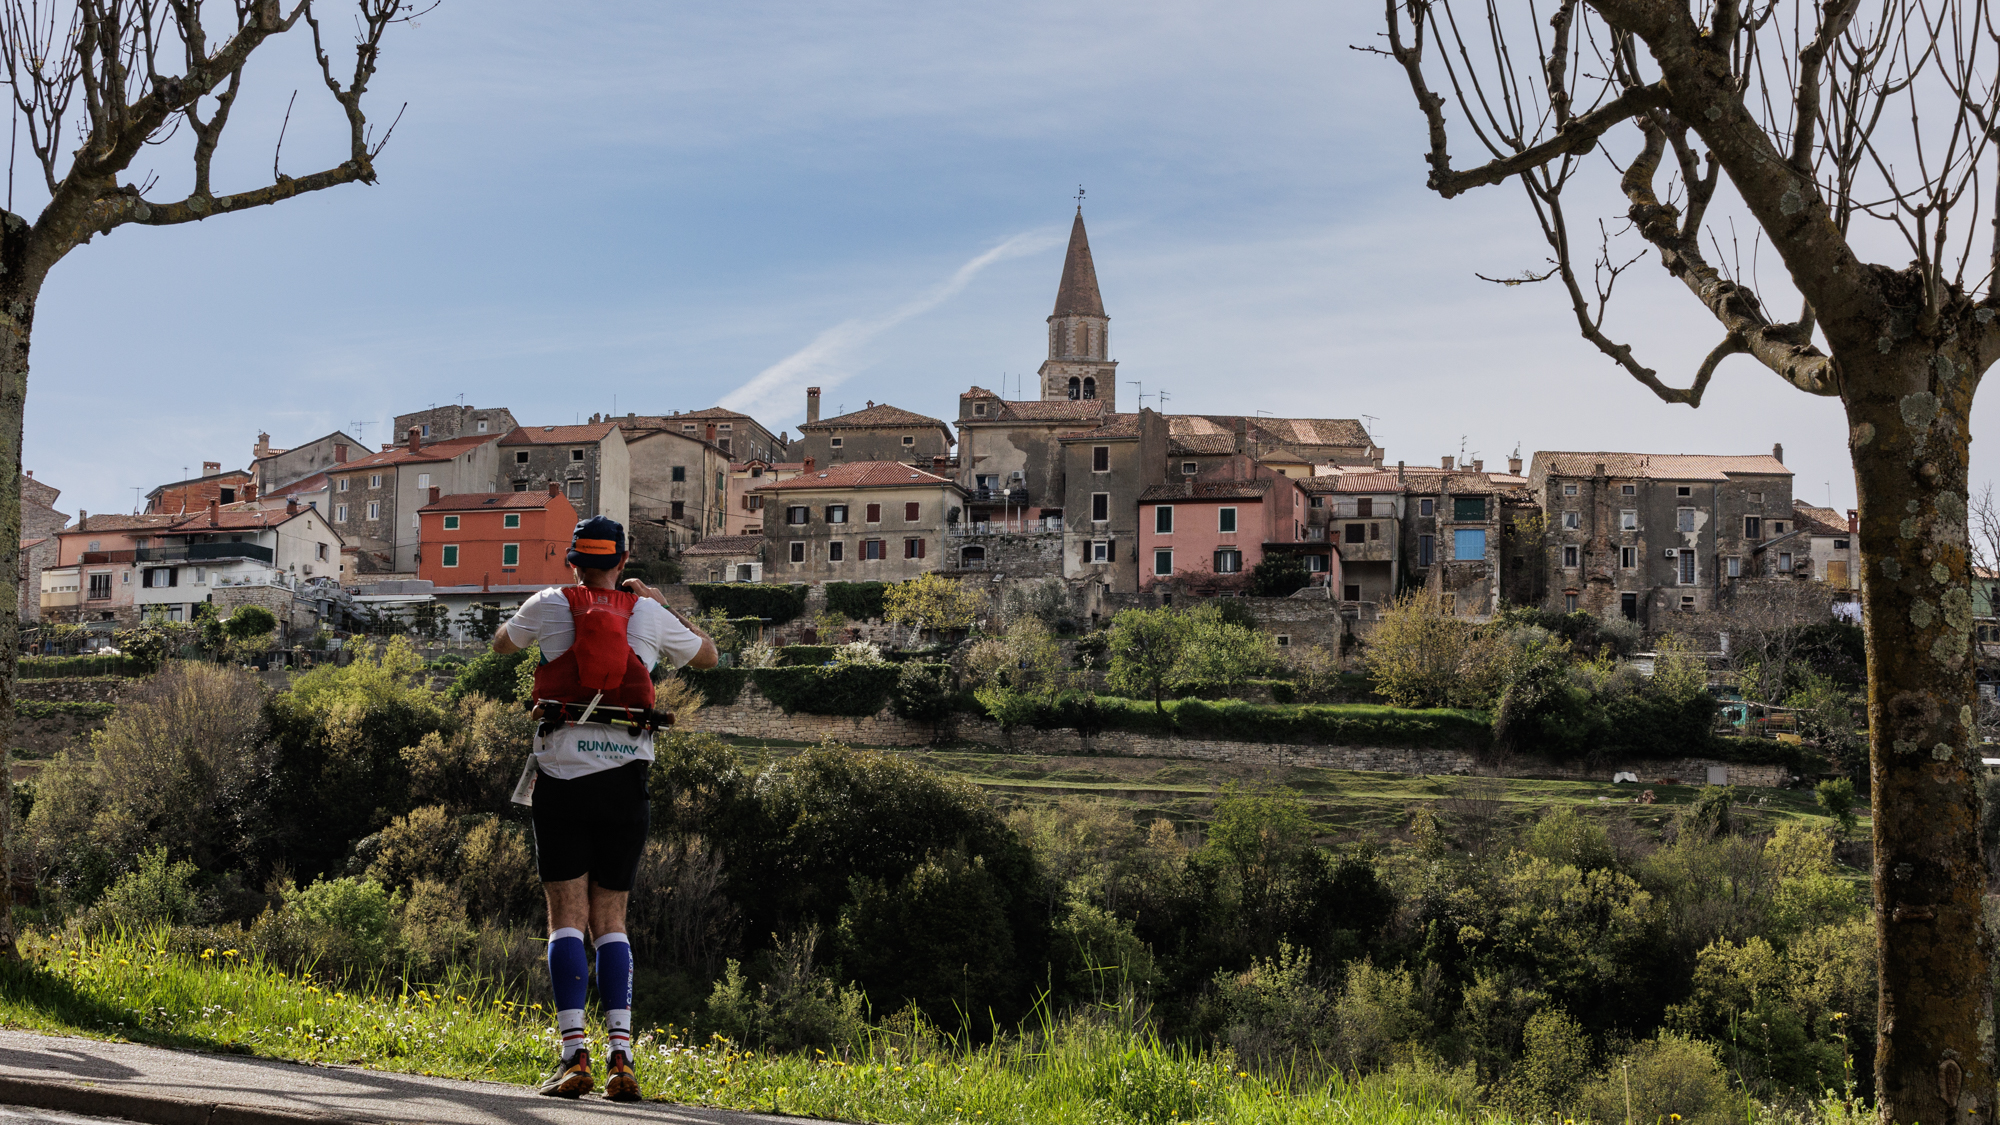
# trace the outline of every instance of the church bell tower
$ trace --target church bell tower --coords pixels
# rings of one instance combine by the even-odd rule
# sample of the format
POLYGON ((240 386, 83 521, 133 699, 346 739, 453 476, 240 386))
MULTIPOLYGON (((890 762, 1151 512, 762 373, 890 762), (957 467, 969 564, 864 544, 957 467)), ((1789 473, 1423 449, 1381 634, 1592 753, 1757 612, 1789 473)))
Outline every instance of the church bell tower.
POLYGON ((1115 410, 1116 363, 1108 359, 1108 318, 1104 311, 1080 207, 1073 224, 1054 312, 1049 318, 1049 356, 1040 369, 1043 400, 1101 400, 1108 410, 1115 410))

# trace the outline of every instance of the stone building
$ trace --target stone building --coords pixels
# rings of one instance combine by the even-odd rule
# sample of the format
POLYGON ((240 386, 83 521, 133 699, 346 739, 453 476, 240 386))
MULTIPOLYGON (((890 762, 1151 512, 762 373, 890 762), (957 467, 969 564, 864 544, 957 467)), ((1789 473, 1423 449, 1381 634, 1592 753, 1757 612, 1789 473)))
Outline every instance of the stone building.
POLYGON ((256 496, 270 497, 301 482, 368 453, 368 448, 357 439, 338 430, 290 449, 271 447, 269 433, 258 433, 249 470, 256 496))
POLYGON ((745 462, 730 462, 726 507, 722 534, 733 537, 746 535, 761 537, 763 530, 763 514, 764 494, 754 491, 764 484, 794 478, 803 471, 802 463, 753 460, 745 462))
POLYGON ((820 468, 808 459, 800 476, 766 484, 754 491, 764 494, 765 581, 816 584, 827 581, 902 581, 935 569, 945 560, 946 532, 953 510, 962 510, 965 492, 948 477, 902 463, 886 461, 847 462, 820 468))
POLYGON ((1053 313, 1048 318, 1048 357, 1039 369, 1043 401, 1100 401, 1109 411, 1116 411, 1116 361, 1109 358, 1108 325, 1079 205, 1073 225, 1053 313))
POLYGON ((731 455, 720 447, 720 422, 701 422, 698 430, 689 430, 679 416, 628 416, 616 420, 627 444, 629 511, 634 521, 662 526, 666 546, 676 552, 709 535, 725 534, 729 531, 731 455))
POLYGON ((950 458, 955 439, 949 426, 941 420, 870 400, 864 409, 825 419, 820 418, 820 388, 807 389, 807 422, 800 427, 801 437, 792 443, 787 460, 798 461, 809 459, 824 467, 845 462, 894 461, 932 467, 938 457, 950 458))
POLYGON ((1437 594, 1448 612, 1482 621, 1496 613, 1507 598, 1506 567, 1509 534, 1519 510, 1528 499, 1520 487, 1497 481, 1477 464, 1471 473, 1454 468, 1447 457, 1442 471, 1415 472, 1399 471, 1404 491, 1402 526, 1402 564, 1412 585, 1423 585, 1437 594))
POLYGON ((413 428, 419 430, 419 437, 428 442, 483 435, 495 437, 509 433, 520 426, 508 408, 482 408, 451 404, 396 416, 392 431, 399 441, 404 439, 413 428))
POLYGON ((184 515, 202 512, 209 503, 232 504, 251 496, 252 474, 247 470, 223 470, 221 462, 203 462, 201 476, 161 485, 146 494, 144 512, 151 514, 173 514, 184 515))
POLYGON ((682 553, 683 581, 688 583, 711 582, 762 582, 764 569, 765 541, 761 531, 756 534, 710 536, 689 547, 682 553))
POLYGON ((1406 498, 1404 488, 1393 473, 1368 471, 1306 477, 1296 482, 1308 499, 1307 542, 1332 542, 1338 550, 1340 577, 1332 593, 1341 601, 1369 607, 1365 615, 1371 618, 1394 599, 1403 582, 1403 521, 1406 498))
POLYGON ((686 436, 708 440, 734 461, 783 462, 789 447, 786 435, 773 435, 750 415, 713 406, 707 409, 643 417, 630 413, 620 417, 592 415, 591 422, 614 422, 629 429, 674 429, 686 436))
POLYGON ((630 521, 630 458, 622 428, 608 421, 583 425, 518 427, 499 441, 500 472, 493 491, 544 492, 553 485, 559 488, 580 519, 603 515, 624 525, 630 521))
POLYGON ((503 434, 494 432, 427 442, 413 426, 403 444, 350 462, 327 474, 330 482, 328 519, 351 553, 351 565, 344 575, 348 582, 363 574, 413 574, 417 571, 420 542, 419 510, 429 502, 429 490, 435 486, 445 495, 492 491, 501 469, 497 444, 503 434))
POLYGON ((1795 535, 1791 477, 1779 446, 1769 455, 1718 456, 1600 452, 1536 452, 1528 485, 1547 522, 1540 554, 1549 576, 1542 604, 1553 610, 1585 610, 1598 615, 1621 614, 1654 629, 1666 629, 1668 613, 1711 613, 1725 606, 1736 583, 1794 562, 1797 552, 1766 550, 1779 539, 1795 535))
POLYGON ((1851 510, 1844 516, 1832 509, 1813 506, 1794 499, 1794 527, 1807 546, 1800 549, 1798 565, 1815 580, 1825 583, 1841 601, 1859 601, 1858 511, 1851 510))
POLYGON ((1086 612, 1098 610, 1095 600, 1105 595, 1134 594, 1140 590, 1139 509, 1141 494, 1152 487, 1166 483, 1164 469, 1169 441, 1167 417, 1155 411, 1143 408, 1138 414, 1110 414, 1102 427, 1064 435, 1059 440, 1064 453, 1063 577, 1083 586, 1086 612))
POLYGON ((977 385, 960 395, 958 480, 968 495, 966 524, 1019 531, 1060 531, 1065 509, 1065 452, 1060 439, 1102 427, 1112 414, 1106 401, 1069 400, 1009 401, 977 385))
POLYGON ((42 571, 60 564, 60 543, 58 535, 67 526, 69 517, 53 508, 61 490, 35 479, 31 470, 21 476, 21 522, 18 614, 23 625, 39 622, 41 610, 42 571))

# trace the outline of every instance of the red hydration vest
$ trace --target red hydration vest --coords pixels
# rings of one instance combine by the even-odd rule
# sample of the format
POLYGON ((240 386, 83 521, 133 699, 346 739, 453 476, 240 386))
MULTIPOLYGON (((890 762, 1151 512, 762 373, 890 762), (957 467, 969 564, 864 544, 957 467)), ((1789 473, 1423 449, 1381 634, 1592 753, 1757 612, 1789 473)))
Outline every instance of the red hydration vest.
MULTIPOLYGON (((636 712, 650 711, 656 699, 650 673, 630 647, 626 629, 639 596, 627 590, 570 586, 562 588, 575 624, 575 642, 561 656, 536 668, 533 693, 537 702, 548 701, 575 705, 578 711, 601 693, 598 708, 618 708, 636 712)), ((614 711, 603 718, 613 724, 627 721, 626 715, 614 711)))

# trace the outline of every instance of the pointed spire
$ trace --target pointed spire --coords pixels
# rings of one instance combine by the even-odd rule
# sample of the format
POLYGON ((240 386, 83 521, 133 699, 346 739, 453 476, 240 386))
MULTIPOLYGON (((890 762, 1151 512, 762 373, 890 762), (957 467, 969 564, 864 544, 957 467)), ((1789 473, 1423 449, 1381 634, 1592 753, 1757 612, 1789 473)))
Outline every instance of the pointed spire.
POLYGON ((1079 206, 1070 237, 1058 295, 1053 314, 1058 317, 1079 315, 1101 317, 1105 316, 1083 220, 1079 206))

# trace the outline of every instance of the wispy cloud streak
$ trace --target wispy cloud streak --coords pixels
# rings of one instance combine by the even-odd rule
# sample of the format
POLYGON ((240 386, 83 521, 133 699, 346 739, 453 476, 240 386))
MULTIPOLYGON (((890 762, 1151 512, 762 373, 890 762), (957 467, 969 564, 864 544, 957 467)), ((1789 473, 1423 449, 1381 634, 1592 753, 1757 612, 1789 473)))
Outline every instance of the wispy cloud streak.
POLYGON ((824 330, 805 346, 768 367, 722 398, 722 407, 758 415, 789 416, 798 409, 804 387, 812 384, 830 390, 855 374, 854 351, 896 326, 935 308, 962 292, 979 273, 997 261, 1036 253, 1060 242, 1063 235, 1052 228, 1015 234, 963 264, 946 279, 920 295, 879 317, 849 319, 824 330))

